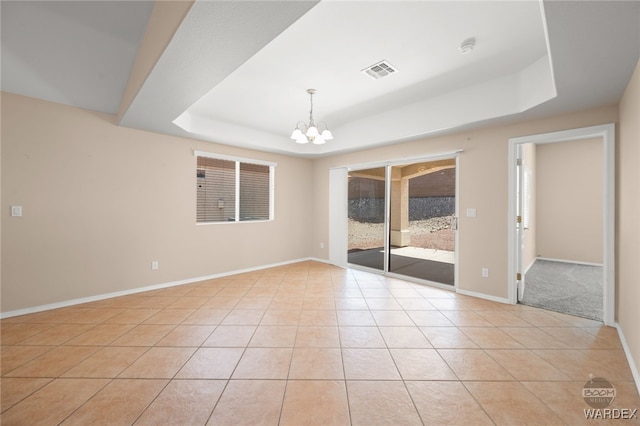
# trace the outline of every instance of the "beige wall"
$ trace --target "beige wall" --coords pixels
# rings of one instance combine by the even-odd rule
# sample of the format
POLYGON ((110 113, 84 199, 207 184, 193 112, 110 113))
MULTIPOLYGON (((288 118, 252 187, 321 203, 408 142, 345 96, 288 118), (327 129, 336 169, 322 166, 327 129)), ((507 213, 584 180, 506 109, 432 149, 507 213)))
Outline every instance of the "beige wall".
POLYGON ((477 218, 460 217, 459 288, 497 298, 507 298, 507 142, 510 137, 616 122, 619 108, 613 106, 512 125, 486 128, 309 161, 250 151, 114 126, 113 117, 4 93, 2 100, 2 205, 23 204, 26 216, 10 219, 8 209, 2 210, 2 312, 290 260, 311 256, 328 260, 329 210, 329 167, 438 153, 463 148, 460 158, 460 212, 476 207, 477 218), (276 172, 276 222, 243 224, 195 226, 195 160, 191 150, 197 149, 279 162, 276 172), (161 262, 159 271, 149 270, 152 259, 161 262), (490 278, 481 278, 481 268, 490 268, 490 278))
POLYGON ((537 219, 536 236, 536 250, 539 257, 561 260, 601 264, 603 260, 603 229, 602 168, 603 142, 601 138, 536 145, 536 215, 537 219))
POLYGON ((23 205, 24 217, 9 217, 9 208, 2 209, 2 312, 10 311, 152 285, 310 257, 309 233, 312 201, 309 184, 313 178, 310 160, 246 150, 116 126, 114 117, 2 92, 2 205, 23 205), (276 162, 275 222, 204 225, 196 225, 196 160, 193 149, 276 162), (150 270, 151 260, 159 261, 159 271, 150 270))
MULTIPOLYGON (((620 118, 618 136, 617 163, 617 192, 616 196, 617 222, 616 242, 617 262, 617 320, 626 340, 632 359, 628 359, 637 374, 640 370, 640 311, 638 307, 640 299, 640 166, 640 80, 640 60, 620 103, 620 118)), ((636 384, 640 390, 640 376, 636 376, 636 384)))
POLYGON ((329 169, 333 167, 441 153, 457 149, 464 149, 459 161, 459 207, 462 214, 469 208, 477 208, 477 218, 468 218, 461 214, 460 220, 459 251, 459 288, 469 292, 481 293, 491 297, 504 299, 508 297, 507 254, 508 172, 508 138, 615 122, 618 117, 618 106, 612 106, 511 125, 476 129, 451 135, 439 136, 416 141, 324 158, 314 161, 313 193, 314 197, 314 213, 313 256, 328 260, 329 212, 329 169), (490 268, 490 278, 481 278, 482 267, 490 268), (324 248, 320 248, 320 242, 324 242, 324 248))
POLYGON ((536 228, 537 230, 536 207, 537 203, 536 198, 537 194, 536 189, 536 145, 532 143, 527 143, 522 146, 522 167, 530 173, 530 187, 529 216, 528 227, 524 229, 523 242, 524 249, 523 252, 523 270, 519 272, 525 273, 529 267, 531 267, 537 257, 536 244, 536 228))
POLYGON ((47 304, 306 257, 328 258, 329 213, 329 167, 423 155, 462 148, 460 159, 460 212, 471 206, 478 209, 478 218, 460 217, 460 288, 501 298, 507 297, 507 139, 513 137, 614 122, 618 119, 616 203, 617 320, 628 344, 636 372, 640 367, 640 262, 640 170, 640 62, 619 105, 506 126, 485 128, 310 161, 245 150, 114 126, 114 117, 14 95, 2 93, 1 166, 2 312, 47 304), (195 226, 195 160, 191 149, 276 161, 276 218, 275 222, 195 226), (9 205, 23 205, 23 218, 9 218, 9 205), (481 267, 491 268, 491 278, 480 278, 481 267), (151 259, 160 261, 160 270, 150 271, 151 259))

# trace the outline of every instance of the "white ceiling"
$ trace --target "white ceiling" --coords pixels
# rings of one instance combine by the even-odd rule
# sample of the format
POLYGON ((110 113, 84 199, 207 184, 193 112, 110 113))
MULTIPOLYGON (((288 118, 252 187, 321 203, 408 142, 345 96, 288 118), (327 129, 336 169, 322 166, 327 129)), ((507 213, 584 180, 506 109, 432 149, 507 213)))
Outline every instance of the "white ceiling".
MULTIPOLYGON (((304 156, 318 156, 395 142, 475 125, 549 115, 618 102, 640 55, 640 2, 519 1, 507 2, 473 1, 324 1, 319 3, 279 1, 245 2, 196 1, 122 118, 121 125, 267 151, 304 156), (327 121, 336 139, 321 146, 296 144, 288 138, 297 121, 308 120, 309 102, 307 87, 319 90, 314 99, 314 119, 327 121), (384 58, 400 70, 385 79, 374 80, 359 71, 384 58), (461 42, 470 36, 477 39, 476 49, 466 56, 457 51, 461 42)), ((117 112, 153 3, 144 1, 116 2, 2 1, 2 90, 113 114, 117 112)))
POLYGON ((87 1, 2 1, 0 5, 1 19, 2 90, 10 92, 103 112, 116 113, 125 89, 145 27, 153 6, 153 2, 87 1))

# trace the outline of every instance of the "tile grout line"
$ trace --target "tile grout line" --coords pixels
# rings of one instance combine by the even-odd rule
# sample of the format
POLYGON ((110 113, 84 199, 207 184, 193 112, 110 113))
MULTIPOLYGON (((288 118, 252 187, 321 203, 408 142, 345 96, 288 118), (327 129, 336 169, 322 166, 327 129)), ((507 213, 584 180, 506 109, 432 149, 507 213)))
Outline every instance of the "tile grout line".
POLYGON ((343 347, 342 340, 342 335, 340 332, 340 327, 337 312, 337 307, 335 298, 334 294, 334 305, 336 308, 336 327, 338 335, 338 340, 343 377, 343 383, 345 391, 346 400, 347 406, 347 411, 349 418, 349 425, 353 424, 352 415, 352 405, 350 401, 349 394, 348 384, 346 370, 344 359, 343 347))
MULTIPOLYGON (((233 376, 235 372, 243 358, 248 348, 251 341, 255 335, 257 330, 258 326, 256 326, 251 336, 248 340, 246 344, 242 349, 242 353, 240 355, 237 362, 234 367, 230 373, 228 378, 216 402, 213 406, 205 423, 208 424, 215 411, 223 397, 224 393, 231 382, 233 376)), ((224 320, 233 310, 232 308, 230 311, 220 323, 219 327, 224 320)), ((264 317, 265 311, 262 316, 260 322, 264 317)), ((237 306, 237 302, 234 306, 237 306)))
MULTIPOLYGON (((493 351, 494 355, 497 351, 516 350, 525 351, 532 354, 544 362, 567 376, 573 382, 575 382, 572 375, 566 373, 555 364, 539 355, 536 351, 542 350, 556 353, 573 350, 585 353, 591 358, 595 356, 595 353, 611 353, 614 351, 621 351, 619 347, 615 345, 615 337, 608 334, 601 335, 600 332, 595 332, 601 327, 596 327, 590 324, 577 322, 575 324, 564 321, 565 318, 550 316, 559 322, 563 322, 567 325, 545 324, 539 324, 528 319, 523 314, 529 311, 512 309, 509 307, 498 306, 502 309, 488 309, 483 307, 475 308, 465 303, 453 309, 443 309, 447 304, 440 303, 433 311, 445 316, 451 322, 450 316, 445 314, 452 312, 473 312, 478 314, 484 319, 493 312, 507 312, 530 325, 513 325, 508 322, 502 322, 488 321, 492 324, 489 328, 500 331, 510 339, 518 343, 521 347, 512 349, 505 347, 501 347, 501 343, 495 348, 482 345, 475 350, 481 350, 490 359, 502 368, 506 370, 488 351, 493 351), (540 348, 535 346, 535 342, 519 340, 504 330, 505 327, 519 328, 523 330, 532 329, 539 330, 551 339, 560 341, 560 338, 550 333, 554 328, 558 329, 562 328, 576 332, 586 340, 593 342, 598 347, 592 348, 585 343, 581 344, 579 348, 540 348)), ((170 309, 193 309, 193 312, 185 318, 169 325, 175 326, 169 330, 152 345, 145 348, 148 348, 135 359, 129 366, 135 363, 153 347, 184 347, 182 346, 171 346, 159 345, 160 342, 184 323, 203 307, 195 308, 176 307, 171 308, 172 305, 179 302, 183 297, 187 297, 186 294, 172 296, 174 302, 159 309, 156 313, 142 321, 139 321, 134 327, 105 345, 69 345, 68 343, 96 328, 100 325, 105 324, 107 320, 113 317, 103 319, 99 322, 85 323, 64 322, 60 323, 45 323, 51 326, 44 330, 6 346, 25 346, 19 343, 32 337, 46 332, 52 328, 63 324, 74 325, 90 324, 94 326, 63 342, 56 345, 27 345, 30 346, 51 346, 50 349, 42 353, 27 363, 32 361, 59 347, 71 347, 75 346, 84 347, 99 347, 98 351, 107 347, 123 347, 121 346, 111 346, 112 342, 127 334, 134 328, 142 324, 147 320, 165 310, 170 309)), ((239 302, 246 298, 251 288, 255 288, 256 281, 249 287, 245 287, 243 283, 239 281, 239 285, 230 285, 233 279, 225 284, 223 288, 245 289, 243 293, 242 289, 236 292, 242 294, 221 320, 201 342, 198 346, 186 346, 195 348, 193 352, 190 356, 166 383, 165 385, 139 414, 136 420, 142 416, 172 382, 176 380, 176 376, 193 357, 198 350, 204 348, 203 344, 222 324, 224 320, 234 309, 238 308, 239 302)), ((422 329, 430 326, 418 326, 415 319, 408 315, 408 311, 404 304, 400 303, 402 293, 393 293, 394 288, 392 283, 377 279, 386 291, 390 293, 389 299, 400 305, 400 310, 392 309, 407 315, 413 324, 412 329, 417 328, 420 333, 432 347, 428 349, 434 350, 450 369, 449 363, 442 356, 440 351, 447 348, 436 348, 426 334, 424 329, 422 329)), ((346 370, 344 361, 342 340, 340 331, 340 327, 337 316, 338 308, 336 301, 337 296, 335 292, 336 286, 333 282, 331 274, 329 279, 325 276, 323 280, 332 282, 331 290, 333 301, 333 311, 336 312, 336 324, 335 326, 338 331, 338 341, 341 355, 340 357, 342 364, 343 381, 345 388, 350 422, 351 420, 351 406, 347 384, 346 370)), ((381 337, 383 341, 388 354, 391 358, 398 373, 399 373, 398 364, 396 360, 391 353, 391 349, 382 332, 382 327, 388 327, 390 328, 402 326, 397 324, 383 326, 384 322, 380 322, 372 313, 376 311, 387 311, 388 309, 377 309, 372 310, 372 306, 369 301, 377 297, 366 297, 360 289, 360 295, 365 300, 366 311, 373 319, 373 326, 381 337)), ((474 380, 462 381, 457 373, 452 370, 457 380, 453 381, 465 385, 465 390, 470 393, 466 383, 481 382, 504 383, 512 383, 516 382, 525 388, 529 395, 533 395, 537 401, 555 414, 561 419, 563 418, 553 410, 553 408, 545 403, 535 394, 524 385, 525 380, 517 380, 507 369, 507 373, 516 380, 500 381, 474 380)), ((210 419, 229 384, 233 375, 256 333, 257 329, 269 308, 268 306, 263 312, 259 323, 255 327, 249 340, 244 346, 242 353, 231 374, 227 380, 217 400, 209 414, 210 419)), ((291 373, 293 365, 293 356, 294 356, 301 326, 300 321, 301 317, 299 316, 296 325, 296 334, 291 349, 291 353, 283 398, 280 405, 279 422, 282 415, 287 386, 291 378, 291 373)), ((16 405, 29 398, 35 393, 57 380, 74 379, 70 377, 65 379, 62 375, 94 356, 98 352, 93 352, 92 354, 76 363, 37 389, 33 391, 12 405, 8 410, 12 409, 16 405)), ((116 377, 108 378, 107 383, 93 394, 89 399, 76 408, 69 416, 73 414, 87 403, 92 400, 109 385, 117 380, 120 380, 119 375, 129 367, 125 367, 116 377)), ((413 396, 407 386, 407 381, 399 374, 401 380, 422 422, 422 414, 418 411, 413 396)), ((473 342, 475 341, 457 325, 454 323, 452 327, 446 327, 461 333, 473 342)), ((85 312, 78 312, 65 320, 70 321, 75 318, 85 314, 90 315, 89 309, 82 308, 85 312)), ((152 309, 145 306, 153 306, 152 299, 148 304, 137 308, 123 308, 122 312, 131 309, 152 309)), ((305 289, 308 289, 310 284, 309 266, 306 270, 305 289)), ((304 302, 306 296, 306 291, 301 295, 303 305, 300 312, 310 309, 305 307, 304 302)), ((419 297, 429 303, 429 299, 423 294, 418 292, 419 297)), ((483 410, 488 415, 486 409, 471 395, 474 400, 483 410)), ((279 290, 283 288, 282 283, 285 278, 281 278, 278 286, 279 290)), ((18 368, 23 364, 3 374, 3 377, 18 368)), ((419 380, 422 382, 438 382, 439 380, 419 380)), ((321 279, 315 278, 313 283, 320 283, 321 279)), ((541 380, 535 382, 543 383, 550 382, 547 380, 541 380)), ((376 302, 376 307, 383 307, 380 302, 376 302)), ((109 307, 93 307, 98 310, 107 308, 109 307)), ((216 296, 209 296, 208 301, 213 300, 216 296)), ((558 382, 561 383, 568 383, 566 379, 558 382)), ((323 297, 320 293, 312 297, 323 297)), ((154 378, 144 379, 145 380, 159 380, 154 378)), ((273 295, 269 304, 273 303, 273 295)), ((449 380, 442 380, 444 382, 452 382, 449 380)), ((355 381, 370 381, 368 380, 354 380, 355 381)), ((368 281, 366 275, 363 280, 368 281)), ((411 284, 408 288, 415 288, 411 284)), ((381 379, 372 381, 386 381, 381 379)), ((357 278, 355 282, 359 286, 357 278)), ((297 288, 294 286, 288 286, 291 288, 297 288)), ((456 299, 454 297, 445 300, 456 299)), ((497 319, 502 318, 498 314, 497 319)), ((399 287, 397 289, 401 290, 403 288, 399 287)), ((131 306, 131 302, 126 305, 131 306)), ((365 344, 363 348, 368 348, 365 344)), ((201 325, 199 324, 189 324, 192 325, 201 325)), ((372 295, 377 292, 371 292, 372 295)), ((460 300, 466 301, 466 298, 460 300)), ((612 357, 617 354, 613 353, 612 357)), ((598 364, 602 365, 602 361, 598 364)), ((373 289, 377 287, 370 287, 373 289)))

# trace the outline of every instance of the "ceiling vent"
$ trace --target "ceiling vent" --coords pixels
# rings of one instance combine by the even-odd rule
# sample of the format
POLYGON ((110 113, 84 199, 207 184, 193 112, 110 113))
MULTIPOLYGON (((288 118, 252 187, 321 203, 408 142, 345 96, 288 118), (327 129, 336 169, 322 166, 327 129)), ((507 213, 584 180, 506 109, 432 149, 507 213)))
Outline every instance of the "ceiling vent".
POLYGON ((370 66, 362 70, 363 73, 365 73, 375 79, 379 79, 387 76, 396 72, 398 70, 385 60, 370 66))

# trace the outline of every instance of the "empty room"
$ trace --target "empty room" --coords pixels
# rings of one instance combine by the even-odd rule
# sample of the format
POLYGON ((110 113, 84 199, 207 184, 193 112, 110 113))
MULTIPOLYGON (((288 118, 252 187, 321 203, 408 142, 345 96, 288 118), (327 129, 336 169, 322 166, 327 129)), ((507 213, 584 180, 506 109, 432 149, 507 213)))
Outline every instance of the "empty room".
POLYGON ((108 424, 281 425, 582 424, 640 420, 640 119, 640 1, 193 1, 1 1, 0 422, 4 425, 108 424))

